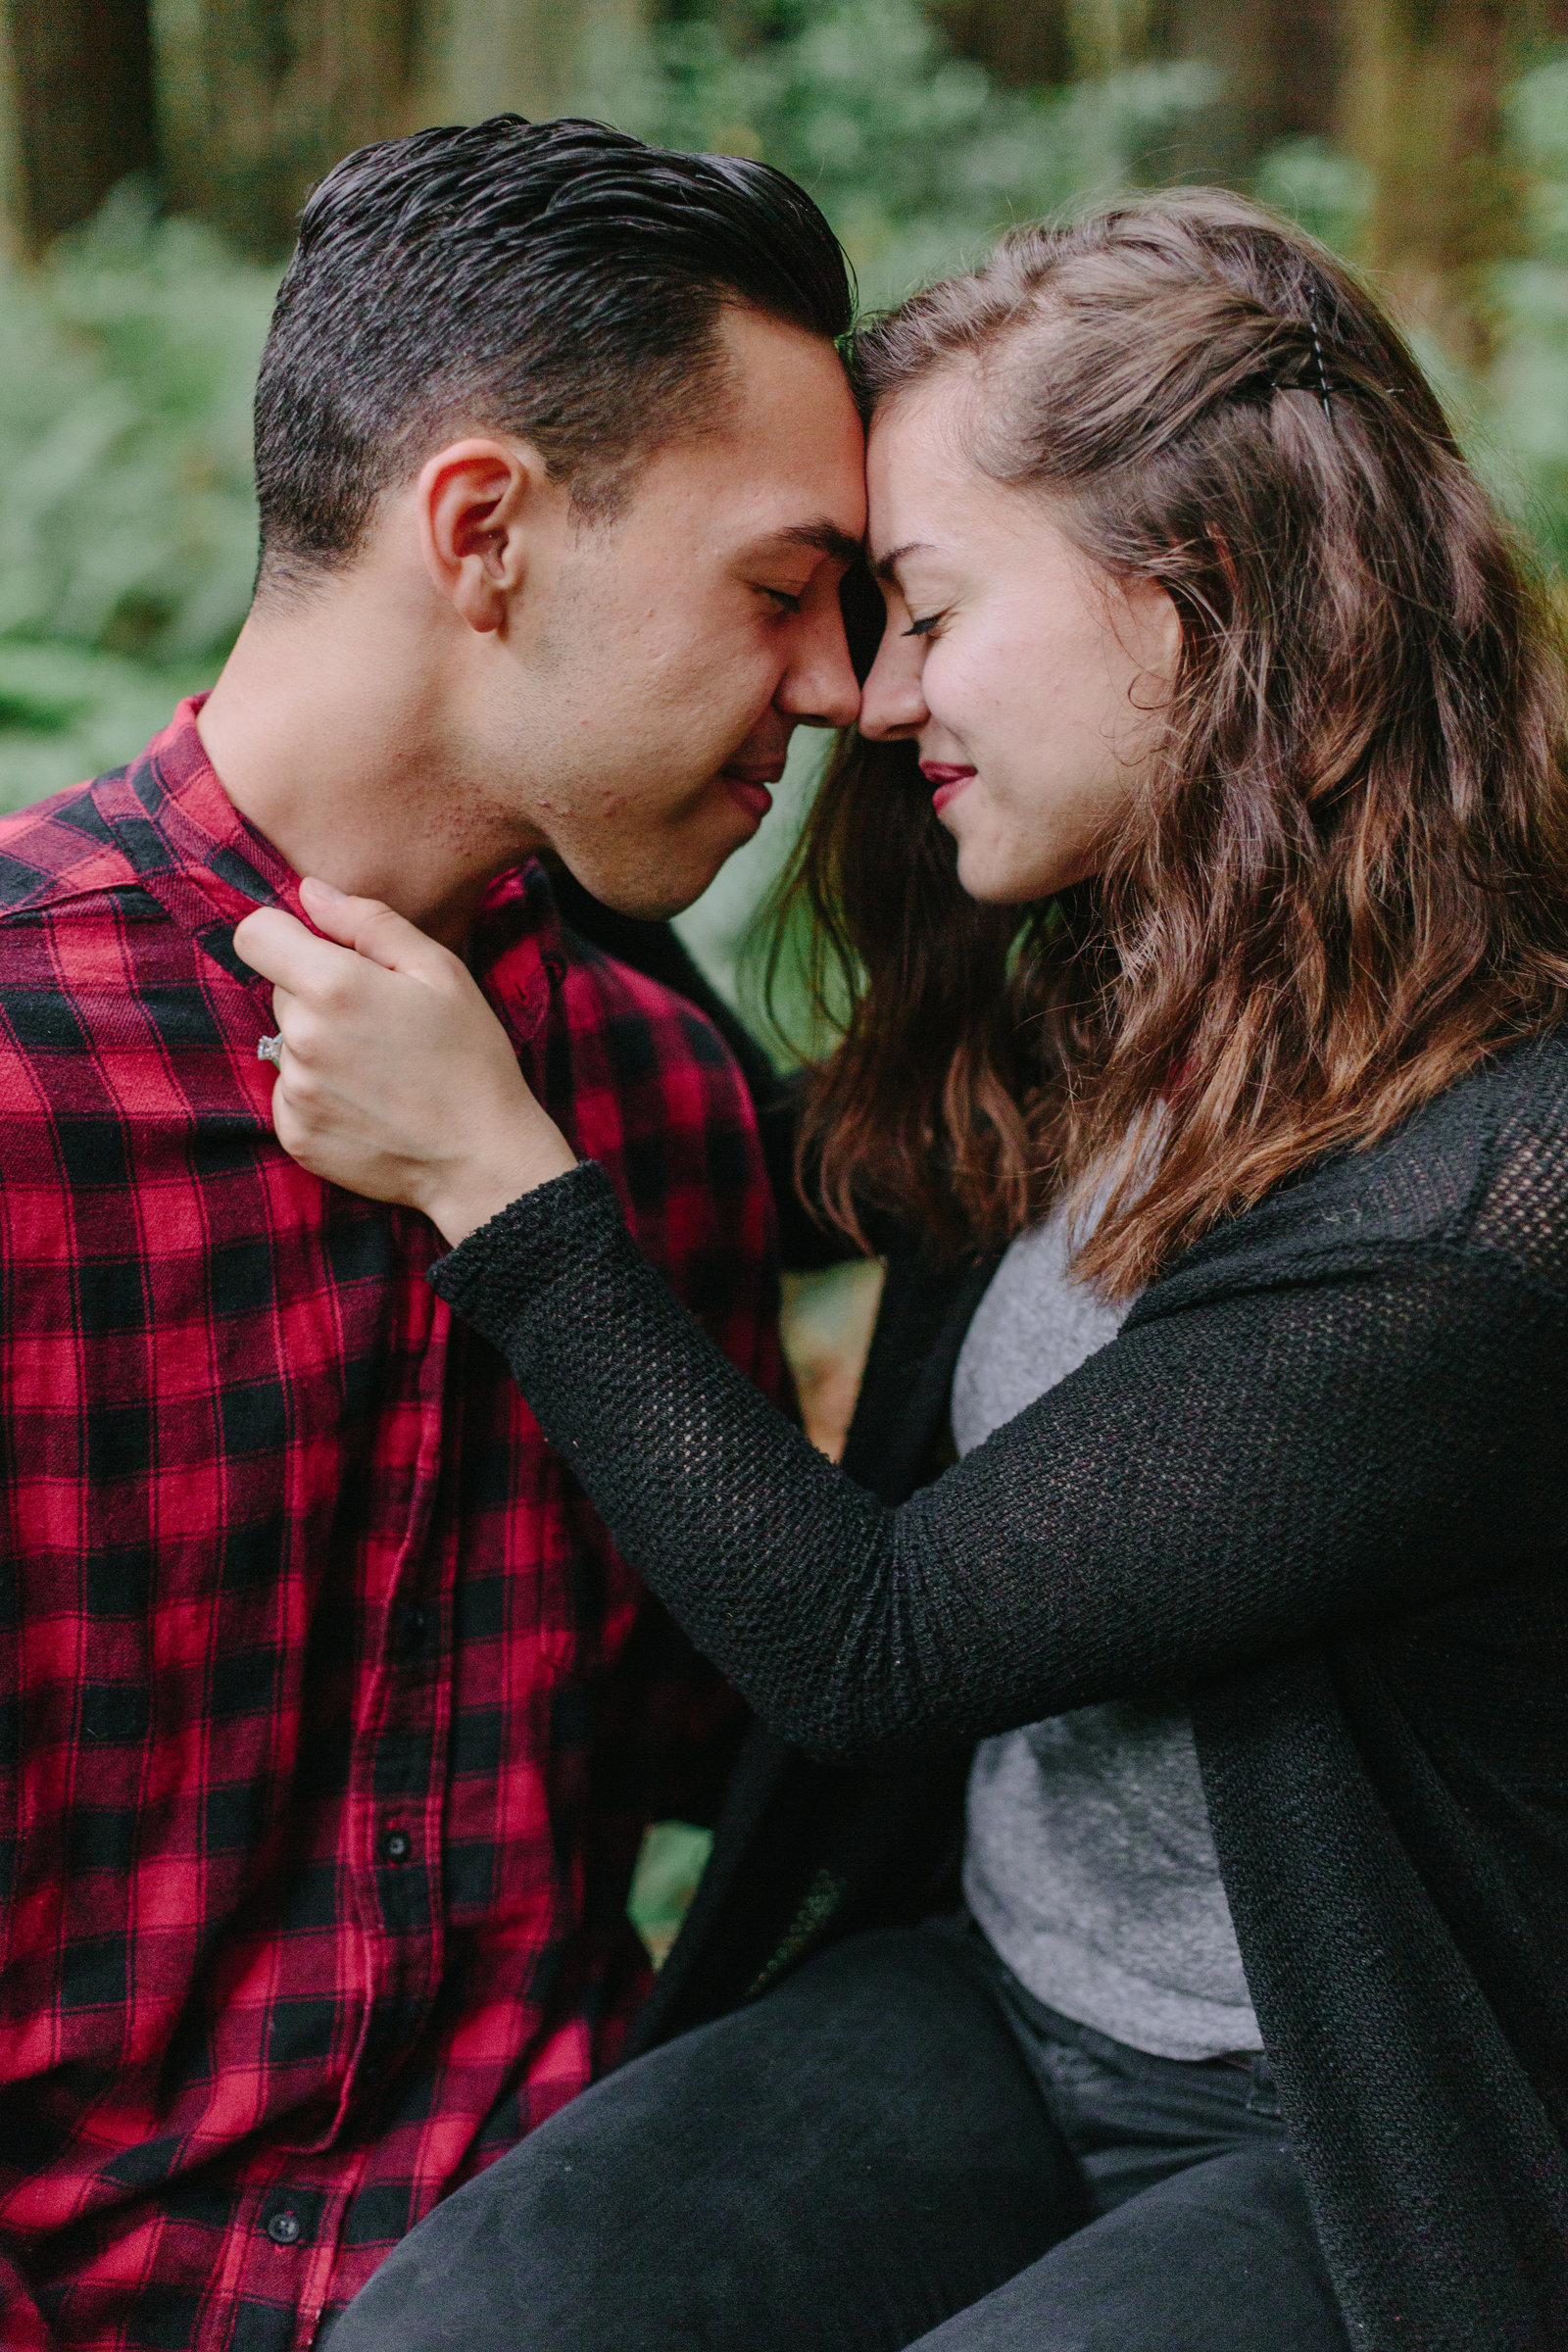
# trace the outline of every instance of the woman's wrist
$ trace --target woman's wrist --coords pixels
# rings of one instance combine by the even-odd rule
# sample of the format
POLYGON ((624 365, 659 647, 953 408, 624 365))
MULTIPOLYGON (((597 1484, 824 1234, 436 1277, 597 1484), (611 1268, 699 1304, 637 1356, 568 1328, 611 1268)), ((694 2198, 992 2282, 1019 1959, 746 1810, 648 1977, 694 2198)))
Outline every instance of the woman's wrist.
POLYGON ((420 1206, 454 1248, 514 1200, 575 1168, 578 1158, 555 1124, 535 1107, 527 1120, 475 1143, 475 1147, 432 1173, 420 1206))

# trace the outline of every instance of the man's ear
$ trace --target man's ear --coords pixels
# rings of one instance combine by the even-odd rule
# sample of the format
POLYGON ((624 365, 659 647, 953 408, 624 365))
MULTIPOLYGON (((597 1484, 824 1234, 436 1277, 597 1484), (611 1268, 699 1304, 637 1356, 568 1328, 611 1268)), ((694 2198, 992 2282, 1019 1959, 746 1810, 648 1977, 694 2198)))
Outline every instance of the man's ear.
POLYGON ((501 627, 527 573, 529 537, 544 509, 561 495, 538 452, 525 444, 488 437, 474 437, 451 444, 427 461, 417 480, 416 501, 424 563, 433 582, 470 628, 485 634, 501 627))

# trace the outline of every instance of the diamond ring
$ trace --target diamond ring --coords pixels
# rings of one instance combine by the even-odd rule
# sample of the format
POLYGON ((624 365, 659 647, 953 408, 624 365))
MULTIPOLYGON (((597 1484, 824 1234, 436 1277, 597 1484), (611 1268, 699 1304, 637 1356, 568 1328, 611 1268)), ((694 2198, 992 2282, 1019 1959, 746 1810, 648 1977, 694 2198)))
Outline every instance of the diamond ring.
POLYGON ((275 1069, 281 1071, 283 1037, 279 1034, 264 1036, 257 1043, 257 1057, 272 1064, 275 1069))

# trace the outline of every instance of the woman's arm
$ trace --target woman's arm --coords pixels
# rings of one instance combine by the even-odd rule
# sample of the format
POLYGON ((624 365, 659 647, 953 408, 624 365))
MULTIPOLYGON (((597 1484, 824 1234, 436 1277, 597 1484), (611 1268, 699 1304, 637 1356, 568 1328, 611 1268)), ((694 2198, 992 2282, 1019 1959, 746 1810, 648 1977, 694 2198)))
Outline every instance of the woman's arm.
POLYGON ((459 1247, 433 1276, 440 1292, 505 1352, 545 1430, 600 1507, 621 1547, 773 1728, 825 1759, 974 1737, 1116 1694, 1179 1686, 1357 1618, 1433 1599, 1466 1579, 1501 1574, 1563 1538, 1559 1460, 1568 1369, 1564 1301, 1522 1279, 1500 1251, 1367 1242, 1268 1290, 1212 1287, 1179 1311, 1159 1313, 1157 1291, 1118 1339, 908 1504, 887 1509, 825 1463, 715 1350, 632 1245, 606 1178, 574 1155, 527 1092, 504 1036, 462 964, 383 909, 318 897, 310 911, 362 950, 351 956, 273 910, 247 919, 236 944, 274 980, 285 1048, 274 1111, 281 1140, 325 1177, 425 1209, 459 1247))
POLYGON ((882 1507, 821 1458, 717 1354, 634 1248, 601 1171, 585 1165, 514 1203, 435 1269, 435 1287, 505 1352, 544 1428, 602 1509, 619 1544, 771 1727, 827 1760, 970 1738, 1122 1693, 1179 1686, 1354 1619, 1428 1600, 1480 1574, 1501 1574, 1563 1536, 1556 1471, 1568 1356, 1562 1307, 1479 1253, 1405 1249, 1276 1291, 1251 1291, 1137 1324, 901 1509, 882 1507))

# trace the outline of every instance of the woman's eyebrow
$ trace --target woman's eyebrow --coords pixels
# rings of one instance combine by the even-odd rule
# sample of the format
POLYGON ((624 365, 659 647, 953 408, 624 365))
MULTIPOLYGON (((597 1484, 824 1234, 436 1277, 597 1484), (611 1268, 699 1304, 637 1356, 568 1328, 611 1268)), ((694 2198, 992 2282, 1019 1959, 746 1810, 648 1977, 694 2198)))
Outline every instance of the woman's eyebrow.
POLYGON ((897 585, 897 567, 902 561, 912 553, 928 551, 931 543, 915 541, 902 544, 872 562, 870 568, 877 579, 897 585))

